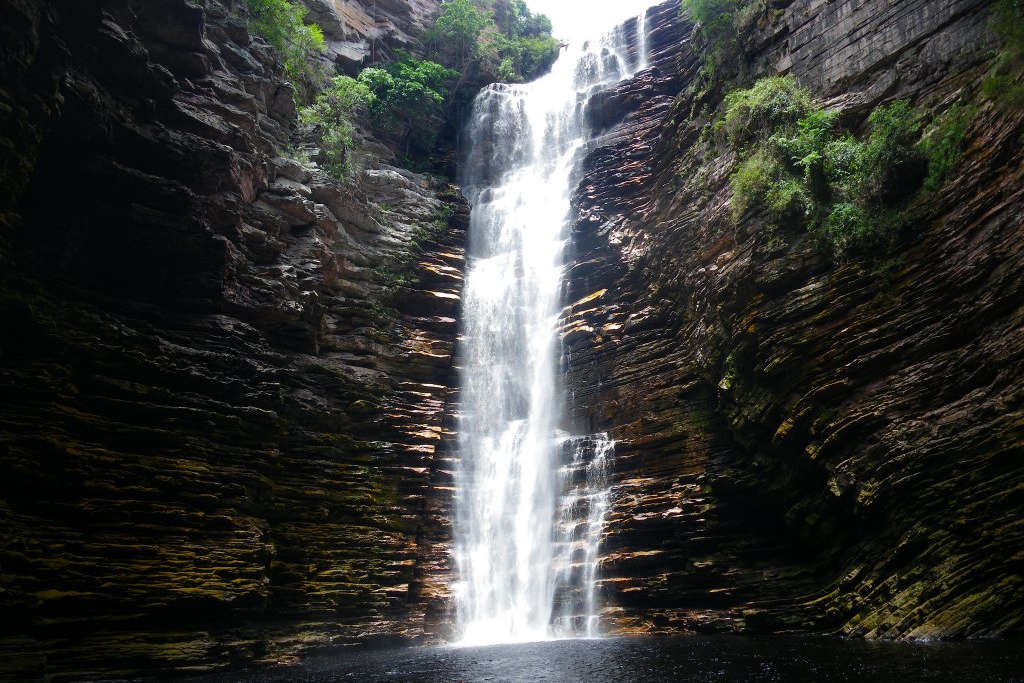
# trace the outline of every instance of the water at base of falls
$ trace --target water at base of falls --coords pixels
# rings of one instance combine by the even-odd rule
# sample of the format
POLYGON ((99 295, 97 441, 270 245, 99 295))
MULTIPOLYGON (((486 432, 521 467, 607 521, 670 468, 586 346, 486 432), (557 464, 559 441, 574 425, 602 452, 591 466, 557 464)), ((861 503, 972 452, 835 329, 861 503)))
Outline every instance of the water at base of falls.
POLYGON ((831 681, 870 681, 874 683, 906 683, 910 681, 1019 681, 1024 667, 1024 646, 1019 639, 928 643, 897 641, 868 641, 815 636, 746 637, 729 635, 693 635, 672 637, 614 638, 595 640, 572 640, 475 648, 408 648, 400 650, 363 650, 304 658, 299 666, 264 671, 249 669, 204 676, 189 683, 279 683, 286 680, 308 683, 390 683, 410 681, 421 683, 448 683, 452 681, 499 681, 510 683, 545 681, 586 681, 590 683, 618 683, 622 681, 726 682, 831 681))
POLYGON ((455 588, 458 631, 464 644, 523 642, 559 637, 591 637, 600 633, 595 592, 599 543, 609 501, 607 471, 614 444, 604 435, 571 436, 558 432, 565 409, 557 373, 559 353, 557 325, 562 302, 562 274, 571 193, 578 181, 578 164, 589 140, 585 109, 591 95, 627 78, 646 66, 646 22, 641 16, 631 37, 624 27, 567 48, 547 76, 527 85, 493 85, 478 95, 466 134, 469 147, 460 178, 471 203, 470 254, 464 295, 461 410, 455 522, 455 549, 459 580, 455 588))

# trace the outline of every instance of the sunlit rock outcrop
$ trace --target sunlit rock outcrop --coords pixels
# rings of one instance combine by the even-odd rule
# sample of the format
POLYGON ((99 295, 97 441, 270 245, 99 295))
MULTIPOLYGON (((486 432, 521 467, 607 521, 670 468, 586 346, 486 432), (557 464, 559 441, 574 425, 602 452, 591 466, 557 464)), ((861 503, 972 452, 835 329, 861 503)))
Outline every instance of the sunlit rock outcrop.
POLYGON ((429 29, 440 10, 441 0, 303 0, 303 4, 310 10, 309 18, 323 28, 330 59, 349 71, 356 71, 373 60, 378 60, 401 49, 417 55, 422 49, 421 37, 429 29))

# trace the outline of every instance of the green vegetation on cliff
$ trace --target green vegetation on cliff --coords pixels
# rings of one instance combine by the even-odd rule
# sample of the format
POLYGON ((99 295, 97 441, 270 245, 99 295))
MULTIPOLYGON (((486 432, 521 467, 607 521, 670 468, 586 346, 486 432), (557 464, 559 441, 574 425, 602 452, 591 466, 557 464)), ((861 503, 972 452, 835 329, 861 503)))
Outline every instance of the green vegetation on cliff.
POLYGON ((712 82, 719 82, 731 78, 739 68, 740 57, 743 55, 747 37, 764 7, 762 3, 749 0, 683 0, 681 9, 688 12, 693 20, 698 23, 699 33, 703 43, 698 49, 703 60, 705 76, 712 82))
POLYGON ((724 101, 725 114, 716 125, 742 160, 732 177, 733 197, 731 207, 735 221, 755 209, 762 211, 771 227, 803 226, 826 242, 838 257, 885 252, 899 234, 901 206, 922 188, 936 192, 958 158, 970 119, 970 110, 959 108, 950 109, 930 134, 921 140, 922 126, 916 111, 902 99, 879 107, 867 118, 867 134, 859 139, 839 125, 838 113, 824 110, 815 103, 813 96, 790 76, 763 78, 749 88, 729 92, 724 101))
POLYGON ((251 29, 273 46, 280 56, 287 78, 297 87, 318 85, 320 76, 312 60, 313 56, 324 49, 324 37, 319 25, 303 23, 308 10, 300 3, 287 0, 245 0, 251 16, 251 29))
POLYGON ((299 110, 300 120, 304 123, 316 126, 318 131, 321 150, 321 164, 325 171, 335 177, 340 178, 346 174, 350 168, 349 152, 353 146, 354 126, 352 122, 358 112, 367 110, 374 96, 366 83, 347 76, 338 76, 333 78, 327 88, 318 95, 313 103, 299 110))
POLYGON ((722 67, 732 65, 742 52, 742 37, 756 16, 758 7, 749 0, 683 0, 683 7, 699 25, 699 33, 705 44, 703 52, 705 71, 708 76, 713 78, 721 73, 722 67))
POLYGON ((432 149, 443 120, 443 105, 448 92, 448 84, 458 77, 458 73, 435 62, 415 59, 404 53, 399 53, 399 60, 383 67, 369 67, 360 73, 359 80, 368 87, 372 95, 369 105, 375 127, 387 129, 399 136, 404 154, 427 155, 432 149))
POLYGON ((996 56, 993 66, 983 83, 983 94, 988 98, 1012 107, 1024 106, 1024 85, 1018 81, 1024 66, 1024 0, 999 0, 994 6, 990 24, 1002 45, 1002 49, 996 56))
POLYGON ((368 115, 371 125, 394 134, 403 154, 420 159, 428 155, 433 148, 443 113, 442 108, 447 92, 447 85, 459 75, 437 63, 415 59, 401 52, 398 61, 383 66, 363 68, 357 79, 346 76, 335 77, 313 103, 299 110, 300 121, 315 127, 321 150, 321 163, 325 171, 340 179, 350 170, 350 152, 354 144, 354 120, 361 115, 368 115))
POLYGON ((559 43, 551 36, 552 24, 545 15, 532 13, 524 0, 446 0, 441 14, 427 35, 426 40, 431 57, 447 66, 466 72, 470 62, 479 66, 481 80, 521 81, 535 78, 548 69, 558 55, 559 43))
MULTIPOLYGON (((421 60, 399 50, 394 62, 372 65, 362 70, 356 78, 341 75, 330 80, 326 89, 309 105, 300 110, 300 121, 313 126, 321 148, 320 160, 325 171, 338 178, 350 170, 356 120, 363 116, 383 137, 391 141, 409 168, 427 168, 439 136, 459 116, 459 104, 467 104, 480 86, 497 80, 516 81, 536 77, 553 62, 558 52, 558 42, 551 35, 551 23, 545 15, 532 13, 522 0, 447 0, 424 41, 433 60, 421 60)), ((288 37, 305 29, 319 32, 313 27, 302 27, 303 11, 294 10, 288 0, 247 0, 250 4, 278 8, 265 15, 272 27, 260 29, 284 53, 296 40, 288 37)))

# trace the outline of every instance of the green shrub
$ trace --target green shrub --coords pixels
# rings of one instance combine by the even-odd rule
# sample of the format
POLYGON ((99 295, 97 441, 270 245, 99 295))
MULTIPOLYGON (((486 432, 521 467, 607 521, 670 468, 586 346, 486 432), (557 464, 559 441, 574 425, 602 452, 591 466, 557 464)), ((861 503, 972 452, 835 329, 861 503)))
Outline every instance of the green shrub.
POLYGON ((350 170, 349 153, 353 145, 354 127, 352 121, 359 111, 367 108, 374 102, 374 96, 366 84, 346 76, 339 76, 332 79, 328 87, 318 95, 313 103, 299 110, 300 121, 317 126, 320 134, 321 162, 325 171, 339 179, 350 170))
MULTIPOLYGON (((718 125, 725 129, 728 142, 744 158, 731 177, 733 196, 731 207, 735 221, 754 208, 760 208, 771 227, 802 225, 825 241, 838 257, 875 252, 890 243, 900 225, 891 208, 920 187, 928 162, 925 153, 917 146, 921 128, 916 113, 905 100, 878 107, 868 118, 869 134, 864 142, 838 129, 838 114, 818 108, 809 92, 801 88, 792 77, 764 78, 749 89, 734 91, 725 97, 725 113, 718 125)), ((960 144, 962 137, 945 142, 960 144)), ((937 163, 936 173, 944 173, 937 163)))
POLYGON ((304 24, 307 9, 299 3, 286 0, 245 0, 251 16, 251 27, 254 32, 265 39, 279 53, 287 79, 297 86, 304 80, 315 86, 321 78, 311 62, 311 58, 315 53, 324 50, 324 38, 320 27, 315 24, 304 24))
POLYGON ((726 113, 719 125, 723 128, 730 142, 736 147, 740 147, 753 140, 759 139, 779 129, 795 125, 798 120, 815 109, 814 100, 810 93, 799 86, 792 76, 763 78, 748 89, 735 90, 726 95, 724 102, 726 113))
POLYGON ((921 134, 921 127, 917 116, 907 100, 897 100, 890 104, 878 107, 869 117, 870 134, 864 148, 860 162, 858 183, 860 192, 870 197, 887 201, 897 200, 908 196, 919 189, 927 168, 927 160, 916 146, 921 134))
POLYGON ((726 78, 738 67, 738 60, 743 53, 744 39, 761 9, 761 3, 750 0, 683 0, 682 6, 699 25, 699 31, 704 44, 701 56, 704 62, 704 71, 711 80, 726 78))
POLYGON ((857 252, 869 252, 871 247, 881 248, 883 241, 887 236, 883 221, 873 222, 864 209, 857 204, 849 202, 840 202, 833 206, 823 225, 818 229, 818 234, 825 239, 837 256, 857 252))
POLYGON ((688 10, 692 18, 701 25, 701 29, 707 37, 716 37, 732 31, 736 12, 747 3, 743 0, 684 0, 683 7, 688 10))
POLYGON ((826 180, 830 185, 837 185, 841 187, 854 187, 863 173, 862 163, 863 159, 863 144, 851 135, 847 134, 841 137, 830 140, 824 145, 824 172, 826 180))
POLYGON ((828 143, 837 117, 837 113, 821 110, 812 110, 797 121, 794 136, 778 135, 774 136, 769 140, 779 151, 787 163, 795 167, 803 177, 804 182, 812 195, 819 196, 827 192, 825 174, 824 170, 828 143))
POLYGON ((932 131, 922 140, 920 147, 928 160, 928 174, 924 182, 924 189, 929 192, 935 192, 939 190, 949 174, 959 161, 968 129, 975 114, 975 109, 956 105, 946 112, 932 131))
POLYGON ((994 4, 990 21, 990 28, 1000 40, 1002 47, 982 85, 982 93, 986 98, 994 100, 1007 107, 1024 107, 1024 85, 1018 81, 1024 62, 1024 0, 1000 0, 994 4))
POLYGON ((1019 58, 1012 58, 1005 52, 998 55, 993 67, 982 82, 982 93, 985 98, 997 102, 1001 107, 1016 108, 1024 107, 1024 85, 1018 82, 1019 58))
POLYGON ((788 171, 782 163, 766 148, 760 148, 742 162, 731 178, 731 183, 734 194, 731 206, 733 218, 738 221, 746 212, 755 206, 761 206, 768 214, 771 225, 779 225, 788 220, 801 220, 813 207, 813 202, 804 185, 788 171))
POLYGON ((990 21, 992 30, 999 36, 1005 50, 1015 57, 1024 56, 1024 0, 999 0, 995 3, 990 21))

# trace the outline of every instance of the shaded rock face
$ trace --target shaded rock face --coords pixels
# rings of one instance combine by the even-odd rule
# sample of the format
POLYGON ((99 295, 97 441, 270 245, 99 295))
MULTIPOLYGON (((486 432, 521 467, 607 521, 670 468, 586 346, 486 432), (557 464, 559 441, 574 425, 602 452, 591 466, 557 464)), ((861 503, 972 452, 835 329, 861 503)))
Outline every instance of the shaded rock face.
POLYGON ((342 184, 282 155, 295 119, 293 97, 266 45, 250 36, 239 6, 173 1, 71 3, 3 2, 2 100, 4 167, 0 372, 0 678, 62 680, 126 674, 140 670, 201 670, 240 661, 283 661, 314 646, 438 637, 447 598, 449 492, 437 448, 451 419, 452 364, 468 208, 458 189, 442 181, 385 166, 368 168, 342 184))
MULTIPOLYGON (((594 116, 607 130, 586 161, 587 177, 576 194, 574 235, 577 252, 569 274, 569 302, 563 321, 568 377, 578 419, 617 438, 613 506, 609 513, 601 563, 605 629, 619 633, 707 630, 754 631, 805 630, 900 638, 986 636, 1020 629, 1024 606, 1021 465, 1024 448, 1024 309, 1024 243, 1020 145, 1023 115, 984 104, 970 128, 963 158, 941 192, 911 204, 912 234, 889 261, 834 263, 799 229, 773 236, 754 215, 733 226, 728 209, 734 154, 705 158, 699 138, 722 93, 701 93, 691 27, 670 2, 651 11, 653 68, 610 95, 594 116)), ((974 88, 989 67, 988 2, 792 2, 757 29, 751 49, 752 78, 787 70, 855 122, 890 97, 907 97, 923 111, 942 112, 956 94, 974 88)))

